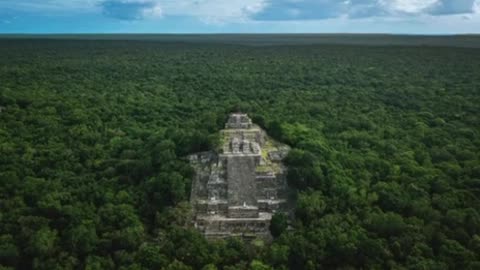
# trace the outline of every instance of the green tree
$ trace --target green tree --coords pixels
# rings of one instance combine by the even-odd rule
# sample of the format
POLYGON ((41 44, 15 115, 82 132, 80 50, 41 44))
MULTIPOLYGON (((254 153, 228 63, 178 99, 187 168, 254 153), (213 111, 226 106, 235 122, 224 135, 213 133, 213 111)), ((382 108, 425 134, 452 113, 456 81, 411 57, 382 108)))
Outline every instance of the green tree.
POLYGON ((288 225, 288 217, 283 213, 277 213, 272 216, 272 217, 269 228, 271 233, 273 237, 277 237, 279 236, 287 229, 288 225))

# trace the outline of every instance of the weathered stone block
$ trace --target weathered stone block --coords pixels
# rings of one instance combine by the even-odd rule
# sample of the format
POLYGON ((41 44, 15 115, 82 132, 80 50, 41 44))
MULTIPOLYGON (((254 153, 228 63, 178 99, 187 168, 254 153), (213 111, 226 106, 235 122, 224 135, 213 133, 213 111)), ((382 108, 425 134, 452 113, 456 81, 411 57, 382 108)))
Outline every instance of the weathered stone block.
POLYGON ((228 217, 231 218, 257 218, 259 215, 259 208, 255 206, 232 206, 228 207, 228 217))

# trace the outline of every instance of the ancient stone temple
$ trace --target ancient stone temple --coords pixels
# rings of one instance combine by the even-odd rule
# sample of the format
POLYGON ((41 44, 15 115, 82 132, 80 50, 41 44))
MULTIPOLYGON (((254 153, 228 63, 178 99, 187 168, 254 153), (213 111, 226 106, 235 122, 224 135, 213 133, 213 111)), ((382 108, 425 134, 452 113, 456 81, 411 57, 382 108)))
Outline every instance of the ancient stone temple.
POLYGON ((286 169, 281 162, 288 152, 290 147, 274 141, 268 137, 260 127, 254 124, 246 114, 235 113, 230 115, 224 130, 220 132, 221 140, 220 147, 215 151, 198 153, 188 157, 196 172, 192 187, 191 200, 195 214, 194 225, 209 238, 232 236, 253 237, 269 237, 269 225, 272 215, 278 211, 288 211, 288 193, 286 179, 286 169))

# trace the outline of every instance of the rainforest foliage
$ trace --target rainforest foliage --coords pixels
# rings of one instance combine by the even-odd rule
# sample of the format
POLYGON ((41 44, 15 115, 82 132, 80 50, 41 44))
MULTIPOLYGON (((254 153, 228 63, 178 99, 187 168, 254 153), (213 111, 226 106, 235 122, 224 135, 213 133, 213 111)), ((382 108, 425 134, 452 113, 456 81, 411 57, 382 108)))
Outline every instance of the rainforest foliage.
POLYGON ((0 269, 332 269, 480 269, 480 50, 466 48, 335 46, 322 45, 248 46, 199 43, 195 44, 142 41, 0 40, 0 269), (286 217, 277 215, 271 227, 275 239, 272 243, 246 242, 236 239, 208 242, 189 225, 191 212, 188 200, 193 171, 184 158, 187 154, 212 148, 218 141, 218 134, 231 110, 246 112, 272 136, 293 148, 286 161, 289 166, 289 184, 297 193, 295 218, 291 230, 286 230, 286 217))

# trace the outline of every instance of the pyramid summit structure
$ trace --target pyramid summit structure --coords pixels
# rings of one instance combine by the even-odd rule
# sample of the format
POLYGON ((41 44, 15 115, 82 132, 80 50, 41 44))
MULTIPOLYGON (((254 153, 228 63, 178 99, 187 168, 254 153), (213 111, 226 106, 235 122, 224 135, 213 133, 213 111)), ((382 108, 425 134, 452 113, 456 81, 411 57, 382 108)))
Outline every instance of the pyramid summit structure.
POLYGON ((269 226, 273 213, 280 211, 288 211, 288 189, 286 181, 286 168, 281 161, 287 155, 290 148, 273 140, 245 114, 234 113, 229 116, 224 129, 220 131, 221 139, 220 148, 216 151, 204 152, 191 155, 189 159, 196 172, 192 187, 191 198, 195 216, 194 225, 209 238, 213 238, 233 236, 252 237, 269 237, 269 226))

